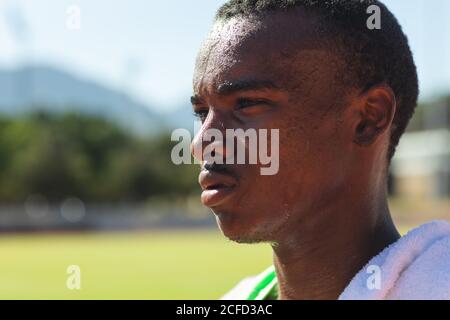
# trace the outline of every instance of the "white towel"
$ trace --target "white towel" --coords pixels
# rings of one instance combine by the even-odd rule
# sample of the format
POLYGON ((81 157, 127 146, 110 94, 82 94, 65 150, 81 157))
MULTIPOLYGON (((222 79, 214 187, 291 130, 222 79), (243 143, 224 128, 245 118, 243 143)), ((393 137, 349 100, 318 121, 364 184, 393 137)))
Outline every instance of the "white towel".
POLYGON ((450 299, 450 223, 443 221, 433 221, 411 231, 370 260, 366 266, 354 277, 339 298, 343 300, 365 300, 388 299, 399 299, 404 300, 415 299, 422 300, 426 299, 433 300, 450 299))
MULTIPOLYGON (((432 300, 450 299, 450 223, 443 221, 433 221, 411 231, 370 260, 354 277, 340 296, 340 300, 361 300, 394 299, 405 300, 409 299, 432 300)), ((275 272, 272 266, 256 277, 250 277, 243 280, 232 290, 221 299, 230 299, 237 300, 246 299, 258 283, 270 273, 275 272)))

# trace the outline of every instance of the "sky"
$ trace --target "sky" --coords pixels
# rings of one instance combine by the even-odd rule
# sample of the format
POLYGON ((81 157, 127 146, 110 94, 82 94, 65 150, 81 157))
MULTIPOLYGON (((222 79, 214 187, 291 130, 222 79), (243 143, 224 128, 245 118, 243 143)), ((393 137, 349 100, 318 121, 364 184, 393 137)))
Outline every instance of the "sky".
MULTIPOLYGON (((174 1, 144 0, 0 0, 0 68, 9 69, 31 64, 43 64, 60 68, 81 77, 127 92, 137 100, 161 112, 167 112, 190 102, 192 73, 196 54, 199 47, 210 29, 215 12, 226 0, 180 0, 174 1)), ((396 15, 409 39, 419 72, 422 99, 430 99, 439 94, 450 91, 450 0, 385 0, 384 2, 396 15)))

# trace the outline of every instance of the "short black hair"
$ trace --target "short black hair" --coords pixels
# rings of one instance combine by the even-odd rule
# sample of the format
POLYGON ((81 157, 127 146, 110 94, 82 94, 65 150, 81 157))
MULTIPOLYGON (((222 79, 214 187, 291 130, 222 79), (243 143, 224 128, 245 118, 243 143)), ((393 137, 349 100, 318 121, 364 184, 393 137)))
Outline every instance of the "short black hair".
POLYGON ((215 21, 226 21, 234 17, 255 17, 266 15, 276 11, 287 11, 293 8, 300 7, 320 19, 319 32, 333 42, 333 50, 340 53, 345 62, 346 80, 350 74, 353 84, 365 90, 377 84, 385 83, 391 87, 396 97, 397 103, 397 110, 393 122, 388 153, 388 162, 392 158, 399 141, 407 126, 415 110, 419 93, 417 71, 409 45, 408 40, 396 18, 381 2, 374 0, 230 0, 217 11, 215 21), (381 29, 372 29, 367 27, 367 21, 370 16, 367 10, 370 5, 376 5, 380 8, 381 29))

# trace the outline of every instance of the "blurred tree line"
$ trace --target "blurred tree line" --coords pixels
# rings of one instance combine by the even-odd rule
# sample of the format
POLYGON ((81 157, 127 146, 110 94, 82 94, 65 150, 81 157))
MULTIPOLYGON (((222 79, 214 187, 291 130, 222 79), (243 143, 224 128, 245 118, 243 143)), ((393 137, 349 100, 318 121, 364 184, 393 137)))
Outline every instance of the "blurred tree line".
POLYGON ((155 197, 168 199, 188 195, 198 191, 197 177, 199 169, 194 165, 175 166, 170 158, 172 146, 177 142, 171 142, 168 134, 155 137, 138 137, 116 125, 100 118, 75 114, 54 115, 41 112, 12 118, 0 115, 0 202, 5 203, 21 202, 33 193, 44 196, 50 201, 59 201, 69 196, 79 198, 87 202, 141 202, 155 197))
POLYGON ((415 112, 413 117, 410 122, 407 129, 410 132, 426 130, 442 129, 446 129, 450 128, 450 95, 446 95, 425 103, 420 103, 417 108, 415 112))
MULTIPOLYGON (((197 180, 199 168, 195 165, 174 165, 170 158, 172 147, 178 142, 171 142, 169 133, 153 137, 139 137, 124 129, 102 118, 78 114, 51 114, 42 112, 13 117, 0 116, 0 203, 23 202, 30 195, 43 195, 51 202, 58 202, 68 197, 77 197, 86 202, 141 202, 151 199, 173 200, 200 192, 197 180)), ((408 128, 409 132, 429 129, 450 128, 450 95, 419 106, 408 128)))

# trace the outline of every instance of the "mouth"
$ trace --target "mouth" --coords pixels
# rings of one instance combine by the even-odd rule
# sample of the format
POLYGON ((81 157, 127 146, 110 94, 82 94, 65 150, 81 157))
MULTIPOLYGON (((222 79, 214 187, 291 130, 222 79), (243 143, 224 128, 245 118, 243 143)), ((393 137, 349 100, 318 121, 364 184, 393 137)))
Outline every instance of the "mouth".
POLYGON ((237 182, 235 178, 234 178, 229 175, 217 173, 209 171, 202 170, 199 176, 199 182, 202 188, 201 201, 204 205, 211 208, 216 207, 222 204, 230 198, 235 191, 237 186, 237 182))

